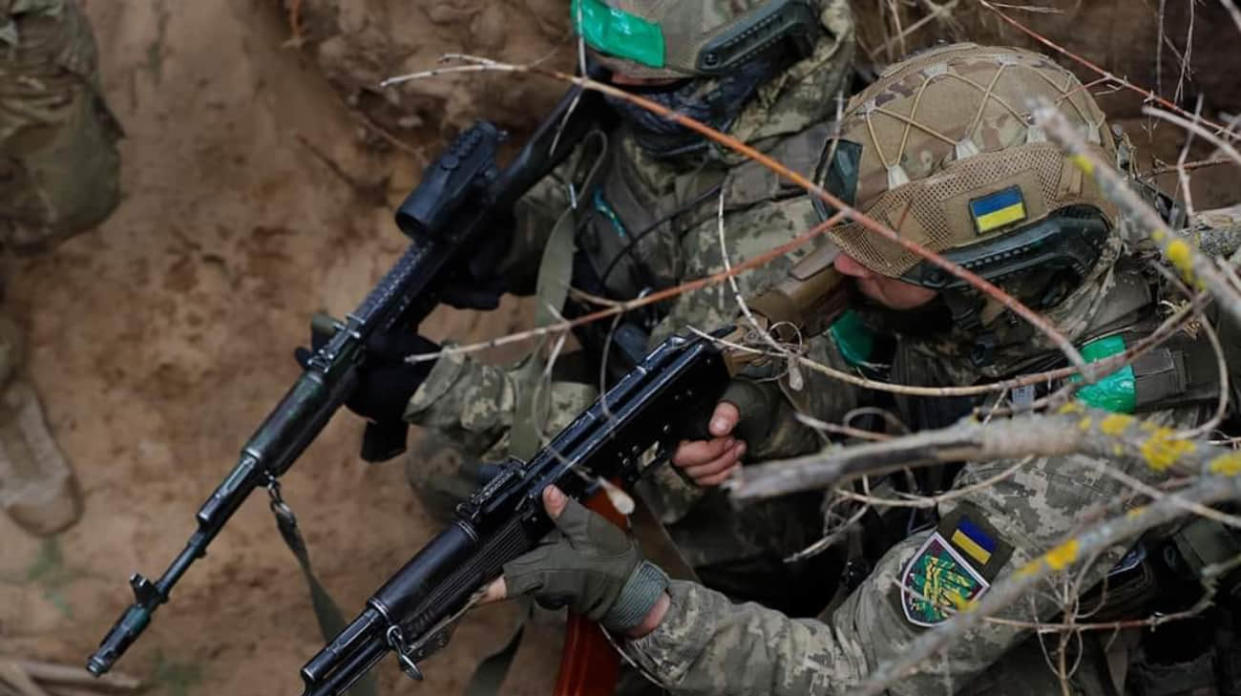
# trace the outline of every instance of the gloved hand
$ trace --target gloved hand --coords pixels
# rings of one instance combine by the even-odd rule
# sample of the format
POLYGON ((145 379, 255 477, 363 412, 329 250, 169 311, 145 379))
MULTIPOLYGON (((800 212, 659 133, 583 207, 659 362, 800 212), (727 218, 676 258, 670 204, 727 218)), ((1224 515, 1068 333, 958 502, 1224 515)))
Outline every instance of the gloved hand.
MULTIPOLYGON (((540 604, 553 608, 566 606, 613 631, 635 636, 635 630, 649 633, 663 616, 651 617, 660 606, 666 612, 668 577, 658 567, 643 558, 636 544, 625 532, 566 496, 553 485, 543 491, 544 506, 557 528, 540 546, 504 565, 501 596, 532 595, 540 604)), ((494 599, 497 591, 489 589, 488 596, 494 599)))
MULTIPOLYGON (((408 402, 432 368, 434 361, 409 363, 404 360, 410 354, 435 352, 440 348, 437 344, 413 332, 394 329, 391 333, 372 336, 367 345, 366 358, 359 371, 359 383, 344 404, 354 413, 370 421, 362 448, 362 457, 368 461, 384 461, 404 451, 406 425, 402 417, 408 402)), ((331 333, 324 330, 322 317, 312 322, 311 348, 297 347, 294 357, 305 370, 312 355, 331 338, 331 333)))
POLYGON ((500 297, 509 290, 506 279, 497 272, 512 243, 513 223, 503 221, 497 224, 497 231, 483 239, 449 270, 444 281, 436 288, 440 301, 458 309, 492 310, 498 308, 500 297))
POLYGON ((740 378, 733 380, 717 404, 709 420, 707 430, 710 438, 680 441, 671 462, 700 487, 716 486, 728 479, 740 468, 742 456, 753 446, 758 446, 769 434, 771 427, 771 417, 777 407, 778 393, 751 380, 740 378))

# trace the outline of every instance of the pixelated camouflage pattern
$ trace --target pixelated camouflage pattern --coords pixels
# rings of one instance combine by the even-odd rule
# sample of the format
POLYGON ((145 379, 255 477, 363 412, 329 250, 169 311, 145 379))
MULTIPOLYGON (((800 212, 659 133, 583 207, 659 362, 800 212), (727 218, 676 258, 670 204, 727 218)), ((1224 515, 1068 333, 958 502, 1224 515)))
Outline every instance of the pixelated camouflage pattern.
MULTIPOLYGON (((756 164, 740 164, 715 152, 705 161, 657 161, 648 156, 628 135, 612 134, 613 157, 601 193, 631 233, 679 210, 718 183, 725 184, 724 226, 730 260, 734 265, 785 242, 816 224, 819 220, 808 198, 781 186, 779 179, 756 164)), ((823 14, 832 33, 810 59, 796 65, 768 86, 742 112, 746 141, 784 158, 800 157, 800 170, 810 173, 818 154, 805 151, 812 142, 822 149, 828 130, 820 125, 812 140, 797 140, 795 135, 809 131, 836 112, 836 96, 844 85, 853 50, 852 27, 845 3, 831 3, 823 14)), ((645 288, 659 289, 722 271, 716 211, 719 199, 710 196, 648 233, 608 279, 607 288, 614 297, 634 297, 645 288)), ((497 446, 512 415, 492 415, 492 408, 508 412, 517 401, 516 393, 491 386, 492 405, 474 405, 456 385, 477 383, 474 394, 483 396, 483 383, 519 390, 512 366, 501 380, 498 368, 483 366, 466 356, 440 360, 411 402, 405 416, 411 423, 470 434, 472 454, 501 453, 497 446), (465 422, 490 424, 484 429, 465 427, 465 422)), ((520 202, 516 211, 517 227, 510 254, 500 267, 514 288, 532 287, 540 254, 554 221, 571 204, 562 170, 538 183, 520 202)), ((712 329, 733 322, 738 312, 731 288, 713 287, 681 295, 671 302, 664 318, 652 332, 650 346, 687 326, 712 329)), ((576 241, 600 271, 628 242, 604 215, 594 215, 576 241)), ((786 275, 791 265, 811 251, 805 246, 762 268, 737 276, 742 296, 753 296, 786 275)))
MULTIPOLYGON (((821 621, 793 619, 754 604, 734 605, 724 596, 691 583, 674 582, 670 590, 673 604, 657 630, 628 644, 625 651, 675 694, 846 694, 881 663, 901 656, 924 629, 909 623, 894 600, 903 570, 931 532, 912 535, 889 550, 862 584, 832 614, 821 621)), ((1107 506, 1123 499, 1128 487, 1100 470, 1104 466, 1118 468, 1148 484, 1165 478, 1142 462, 1107 462, 1076 455, 1035 459, 1021 466, 1014 475, 970 492, 940 508, 945 515, 956 505, 973 504, 1016 550, 996 582, 1093 519, 1107 506)), ((1010 625, 987 623, 950 644, 945 659, 932 659, 889 687, 889 694, 942 693, 947 682, 959 688, 1015 649, 1039 651, 1038 644, 1022 643, 1030 632, 1010 625)), ((1062 609, 1041 592, 999 614, 1017 621, 1049 620, 1062 609)), ((994 461, 969 465, 956 480, 954 488, 964 488, 997 476, 1015 463, 1011 461, 994 461)), ((1149 416, 1153 422, 1172 427, 1186 427, 1198 422, 1202 414, 1195 408, 1160 412, 1149 416)), ((1117 547, 1093 561, 1085 575, 1084 587, 1095 584, 1120 558, 1126 549, 1117 547)), ((1032 684, 993 684, 986 693, 1060 693, 1060 684, 1052 678, 1041 691, 1032 684)), ((1097 684, 1075 684, 1076 693, 1099 693, 1097 684)))
POLYGON ((1241 246, 1241 203, 1230 207, 1198 212, 1190 218, 1187 236, 1196 244, 1203 253, 1212 256, 1220 256, 1231 257, 1241 246))
MULTIPOLYGON (((724 227, 730 261, 734 265, 792 239, 820 221, 809 200, 762 167, 742 160, 713 146, 705 157, 669 161, 653 159, 624 132, 610 133, 612 157, 601 187, 601 197, 625 225, 623 235, 606 215, 593 215, 575 241, 600 272, 627 245, 628 235, 671 216, 643 238, 607 279, 607 292, 614 297, 635 297, 645 288, 665 288, 722 271, 715 195, 680 210, 719 183, 725 191, 724 227)), ((812 55, 766 86, 743 111, 733 131, 743 139, 809 175, 833 130, 823 123, 837 112, 837 97, 846 82, 853 51, 852 27, 846 3, 832 2, 822 15, 830 33, 812 55)), ((405 417, 412 423, 441 430, 464 443, 464 456, 493 459, 505 456, 514 407, 528 387, 520 382, 520 368, 486 366, 466 356, 441 359, 409 404, 405 417)), ((565 185, 572 173, 563 168, 534 187, 518 204, 516 235, 509 255, 500 268, 514 288, 533 287, 539 258, 553 223, 572 201, 565 185)), ((650 346, 689 326, 710 330, 732 323, 739 313, 731 287, 719 286, 684 294, 667 304, 664 316, 651 332, 650 346)), ((665 467, 642 490, 657 515, 670 524, 687 517, 703 493, 665 467)), ((728 526, 753 532, 751 541, 704 542, 693 551, 695 562, 721 563, 748 554, 759 543, 760 530, 788 524, 751 518, 728 526)), ((812 250, 809 245, 737 278, 742 295, 752 297, 784 277, 793 264, 812 250)), ((552 414, 572 416, 590 404, 594 391, 555 385, 552 414)), ((807 390, 802 398, 808 411, 830 421, 841 416, 832 393, 807 390)), ((820 441, 792 420, 789 408, 787 429, 779 433, 781 445, 811 452, 820 441)), ((594 205, 594 201, 575 191, 580 204, 594 205)), ((792 552, 804 540, 796 538, 785 551, 792 552)), ((585 375, 581 382, 595 384, 597 375, 585 375)), ((555 432, 555 424, 548 422, 543 431, 555 432)))
MULTIPOLYGON (((427 379, 408 404, 405 416, 409 421, 444 434, 460 444, 465 455, 488 461, 500 460, 507 455, 509 431, 512 427, 523 364, 508 368, 481 363, 466 355, 445 355, 437 361, 427 379)), ((548 411, 541 420, 546 434, 553 434, 567 425, 597 397, 597 390, 590 384, 551 380, 536 386, 541 389, 549 389, 548 411)))
POLYGON ((0 17, 0 183, 0 244, 20 251, 44 249, 56 240, 91 227, 107 217, 119 201, 119 158, 115 145, 122 132, 103 100, 98 77, 96 47, 88 22, 75 0, 14 0, 0 17))

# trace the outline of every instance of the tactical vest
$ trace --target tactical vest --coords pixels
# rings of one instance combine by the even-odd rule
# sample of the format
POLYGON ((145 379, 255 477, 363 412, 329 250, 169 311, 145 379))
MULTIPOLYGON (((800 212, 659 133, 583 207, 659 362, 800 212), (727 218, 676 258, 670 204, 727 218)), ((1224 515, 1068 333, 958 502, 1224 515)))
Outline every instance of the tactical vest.
MULTIPOLYGON (((1106 593, 1097 588, 1082 598, 1082 606, 1092 607, 1090 621, 1107 621, 1145 617, 1156 611, 1170 612, 1183 607, 1163 605, 1171 598, 1196 598, 1200 570, 1209 565, 1224 563, 1241 555, 1241 535, 1212 519, 1193 518, 1159 536, 1140 539, 1108 575, 1106 593)), ((1193 644, 1197 633, 1207 637, 1173 655, 1136 641, 1125 649, 1125 692, 1155 696, 1237 693, 1219 686, 1241 683, 1241 642, 1232 611, 1241 610, 1241 571, 1234 570, 1219 581, 1217 600, 1223 608, 1184 627, 1180 642, 1193 644)), ((1077 397, 1098 408, 1135 414, 1200 405, 1205 414, 1213 410, 1220 392, 1219 365, 1210 344, 1204 339, 1179 333, 1120 370, 1078 391, 1077 397)), ((1116 265, 1114 282, 1101 300, 1101 308, 1077 344, 1089 362, 1116 355, 1151 333, 1159 323, 1155 288, 1136 261, 1122 258, 1116 265)), ((1058 693, 1059 685, 1049 675, 1037 637, 1031 637, 975 682, 964 687, 962 693, 993 695, 1058 693)), ((870 565, 898 540, 915 530, 936 525, 936 515, 895 509, 882 519, 870 518, 866 526, 867 547, 852 554, 844 575, 846 586, 868 576, 870 565)), ((986 402, 982 399, 897 397, 894 404, 901 419, 916 431, 947 427, 986 402)), ((1089 634, 1080 645, 1087 659, 1074 684, 1085 694, 1114 694, 1116 675, 1105 668, 1104 648, 1114 649, 1111 643, 1097 644, 1089 634)), ((897 347, 888 379, 897 383, 927 384, 935 366, 923 355, 897 347)), ((960 465, 919 469, 915 474, 920 493, 933 494, 949 488, 960 465)), ((1045 371, 1066 365, 1062 354, 1052 351, 1025 360, 1010 376, 1045 371)), ((1061 387, 1062 382, 1041 385, 1010 395, 1014 404, 1028 403, 1061 387)), ((1235 339, 1229 343, 1235 328, 1225 324, 1221 329, 1229 364, 1241 364, 1235 339)), ((843 332, 832 332, 844 354, 857 353, 858 338, 843 332)))
MULTIPOLYGON (((811 228, 820 218, 808 194, 760 164, 748 160, 732 166, 716 158, 682 170, 650 158, 621 132, 609 132, 600 165, 577 165, 570 198, 578 203, 579 217, 573 272, 573 285, 590 293, 617 299, 627 299, 685 282, 692 259, 686 257, 685 237, 694 234, 715 240, 721 190, 724 198, 724 223, 730 245, 739 237, 750 236, 761 219, 789 224, 790 237, 811 228), (597 177, 586 174, 597 167, 597 177)), ((814 178, 835 132, 831 124, 821 123, 759 148, 806 177, 814 178)), ((613 346, 624 360, 612 369, 625 369, 648 349, 651 332, 667 313, 666 305, 630 315, 612 332, 613 346)), ((590 355, 601 355, 611 327, 603 323, 586 326, 578 335, 590 355)), ((720 250, 714 243, 701 248, 710 265, 718 265, 720 250)), ((588 309, 570 304, 565 313, 572 315, 588 309)), ((794 259, 807 252, 801 251, 791 254, 794 259)))

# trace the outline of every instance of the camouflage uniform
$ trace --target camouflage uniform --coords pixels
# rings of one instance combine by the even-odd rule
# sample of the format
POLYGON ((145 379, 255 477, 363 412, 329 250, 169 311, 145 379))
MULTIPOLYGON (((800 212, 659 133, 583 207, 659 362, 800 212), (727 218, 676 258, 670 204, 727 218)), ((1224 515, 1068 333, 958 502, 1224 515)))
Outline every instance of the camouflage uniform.
MULTIPOLYGON (((75 0, 0 0, 0 246, 8 251, 27 252, 48 249, 53 243, 97 224, 109 215, 119 201, 119 157, 115 146, 121 130, 101 98, 94 39, 87 20, 75 0)), ((78 515, 79 503, 72 473, 46 427, 37 395, 20 374, 21 338, 15 324, 0 316, 0 428, 0 505, 30 532, 48 535, 72 523, 78 515)))
MULTIPOLYGON (((601 276, 635 233, 657 224, 593 291, 614 298, 633 298, 645 289, 658 290, 724 270, 718 236, 716 186, 722 186, 728 254, 733 265, 804 233, 821 219, 808 197, 758 165, 713 144, 704 155, 658 160, 637 144, 629 132, 622 128, 605 133, 608 152, 593 190, 574 189, 573 196, 588 212, 573 240, 578 253, 601 276)), ((820 22, 827 31, 812 53, 763 85, 730 126, 730 134, 812 176, 834 130, 829 123, 842 99, 853 52, 853 30, 847 2, 832 0, 822 3, 820 22)), ((465 355, 441 358, 407 406, 408 422, 448 433, 466 446, 466 456, 492 460, 506 456, 517 407, 530 391, 525 364, 493 367, 465 355)), ((517 205, 515 241, 501 268, 512 289, 533 288, 542 255, 558 219, 572 205, 568 182, 580 179, 574 171, 584 168, 574 155, 558 171, 535 186, 517 205)), ((642 319, 648 347, 688 325, 709 330, 732 323, 738 311, 730 287, 719 286, 684 294, 642 319)), ((549 398, 540 423, 543 432, 553 432, 594 400, 600 373, 592 369, 544 387, 549 398)), ((738 544, 735 533, 724 534, 705 511, 696 526, 729 539, 698 555, 688 546, 691 565, 721 562, 748 554, 798 525, 781 524, 782 531, 759 531, 745 524, 735 525, 747 540, 738 544)), ((662 484, 649 492, 665 522, 681 521, 702 494, 666 469, 659 475, 662 484)), ((791 265, 811 251, 806 247, 738 277, 741 293, 751 297, 786 275, 791 265)), ((585 343, 597 362, 605 336, 585 343)), ((800 438, 800 443, 817 449, 820 440, 800 438)), ((804 529, 789 544, 801 544, 804 529)))
MULTIPOLYGON (((656 631, 627 645, 628 653, 673 692, 689 694, 846 694, 881 663, 899 657, 925 628, 913 624, 901 609, 901 576, 932 533, 928 531, 905 538, 885 554, 867 578, 835 611, 821 621, 792 619, 754 604, 735 605, 722 595, 692 583, 674 582, 670 590, 673 605, 656 631)), ((1041 550, 1048 549, 1091 517, 1102 501, 1118 500, 1128 488, 1098 470, 1098 463, 1074 456, 1040 459, 1025 465, 1014 475, 941 506, 941 516, 966 506, 987 519, 1015 550, 997 583, 1041 550)), ((1060 693, 1060 685, 1044 662, 1043 652, 1037 642, 1025 642, 1030 632, 1015 627, 989 623, 953 642, 944 660, 932 659, 888 688, 892 694, 961 693, 1021 694, 1060 693), (1007 655, 1004 677, 977 685, 970 682, 1007 655), (1015 680, 1008 664, 1025 675, 1015 680)), ((1051 619, 1061 608, 1040 592, 1031 603, 1014 605, 999 616, 1026 622, 1051 619)), ((960 488, 998 475, 1014 464, 1010 460, 972 464, 955 482, 960 488)), ((1108 694, 1095 661, 1087 660, 1073 679, 1075 692, 1108 694)), ((1082 586, 1094 585, 1122 556, 1126 549, 1117 547, 1094 562, 1082 586)), ((1155 421, 1175 427, 1193 424, 1199 415, 1195 409, 1155 414, 1155 421)), ((1142 465, 1127 468, 1128 473, 1149 480, 1150 469, 1142 465)))
POLYGON ((53 242, 101 222, 119 201, 119 160, 115 145, 121 131, 101 98, 95 44, 88 22, 74 0, 0 0, 0 182, 0 243, 9 249, 26 250, 46 248, 53 242))
MULTIPOLYGON (((691 583, 672 582, 670 610, 655 631, 626 645, 626 652, 668 689, 685 694, 845 694, 882 663, 899 657, 923 631, 947 618, 944 612, 916 596, 971 599, 1097 517, 1105 506, 1120 503, 1132 489, 1102 471, 1106 467, 1149 483, 1165 478, 1144 463, 1103 461, 1075 456, 970 463, 958 472, 935 468, 951 481, 926 491, 960 490, 963 494, 939 505, 935 528, 908 534, 880 554, 863 581, 818 620, 796 620, 755 604, 735 604, 719 593, 691 583)), ((865 142, 857 190, 858 206, 938 251, 954 250, 954 241, 933 232, 944 229, 935 198, 966 203, 986 199, 999 187, 1049 171, 1040 194, 1023 188, 1029 221, 1037 222, 1048 199, 1069 206, 1080 200, 1110 206, 1058 154, 1040 161, 1041 134, 1010 109, 979 109, 968 88, 948 99, 925 91, 937 79, 967 76, 990 86, 975 93, 1006 100, 1023 86, 998 80, 999 72, 1034 66, 1022 76, 1048 76, 1056 91, 1072 90, 1077 81, 1045 58, 1006 49, 957 47, 935 50, 887 71, 879 83, 853 99, 843 125, 844 135, 865 142), (910 103, 961 112, 922 120, 934 127, 910 135, 910 103), (944 169, 1003 168, 1024 158, 1027 164, 1005 175, 951 178, 944 169), (903 117, 866 123, 880 108, 903 117), (867 137, 892 146, 883 160, 867 137), (962 181, 975 183, 976 191, 958 191, 962 181)), ((1029 327, 985 302, 971 324, 914 336, 873 310, 870 324, 895 336, 886 378, 897 383, 937 386, 965 385, 1046 369, 1064 361, 1029 327)), ((888 687, 889 693, 1061 694, 1061 689, 1038 638, 1013 625, 987 623, 952 642, 942 659, 931 659, 888 687)), ((1097 262, 1078 287, 1043 314, 1080 347, 1118 336, 1127 344, 1152 330, 1157 316, 1155 285, 1121 247, 1122 231, 1115 231, 1097 248, 1097 262)), ((1086 635, 1081 662, 1069 682, 1073 693, 1108 695, 1123 682, 1108 666, 1135 661, 1125 639, 1100 645, 1086 635)), ((899 277, 918 262, 883 241, 864 237, 856 226, 846 226, 836 237, 844 248, 873 271, 899 277)), ((1144 419, 1179 430, 1202 421, 1214 404, 1214 394, 1188 398, 1193 389, 1182 387, 1176 399, 1137 400, 1144 419)), ((968 400, 897 397, 891 407, 914 430, 947 426, 975 404, 968 400)), ((1104 154, 1114 155, 1110 134, 1094 102, 1079 89, 1078 103, 1061 103, 1104 154)), ((1019 622, 1048 621, 1063 610, 1052 587, 1000 614, 1019 622)), ((1120 545, 1090 561, 1080 586, 1089 589, 1115 570, 1128 548, 1120 545)), ((1148 596, 1116 608, 1127 618, 1149 615, 1148 596)), ((1189 693, 1195 685, 1183 677, 1168 690, 1143 693, 1189 693)), ((1006 288, 1019 294, 1028 275, 1006 280, 1006 288)), ((988 231, 976 223, 964 239, 968 245, 988 231)), ((1124 586, 1111 586, 1112 600, 1126 595, 1124 586)), ((1197 345, 1183 335, 1168 345, 1197 345)), ((836 393, 855 390, 838 382, 829 388, 836 393)), ((1145 373, 1139 369, 1133 381, 1144 386, 1145 373)))

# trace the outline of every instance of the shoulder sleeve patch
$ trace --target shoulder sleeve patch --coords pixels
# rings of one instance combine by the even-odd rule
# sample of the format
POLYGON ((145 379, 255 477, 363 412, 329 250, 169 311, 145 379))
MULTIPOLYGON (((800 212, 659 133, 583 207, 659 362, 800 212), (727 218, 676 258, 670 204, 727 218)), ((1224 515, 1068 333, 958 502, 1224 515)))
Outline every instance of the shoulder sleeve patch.
POLYGON ((963 503, 942 519, 937 528, 937 532, 959 553, 969 560, 973 568, 989 582, 993 580, 1012 555, 1013 547, 1003 539, 997 531, 974 505, 963 503))
POLYGON ((947 620, 958 611, 966 609, 986 592, 990 585, 975 569, 937 530, 930 535, 902 572, 900 583, 899 602, 906 619, 915 626, 932 627, 947 620))
POLYGON ((1012 555, 1013 547, 1005 541, 975 506, 964 502, 945 516, 903 569, 900 578, 900 589, 892 594, 906 619, 915 626, 932 627, 947 620, 955 613, 966 608, 982 596, 1012 555))

